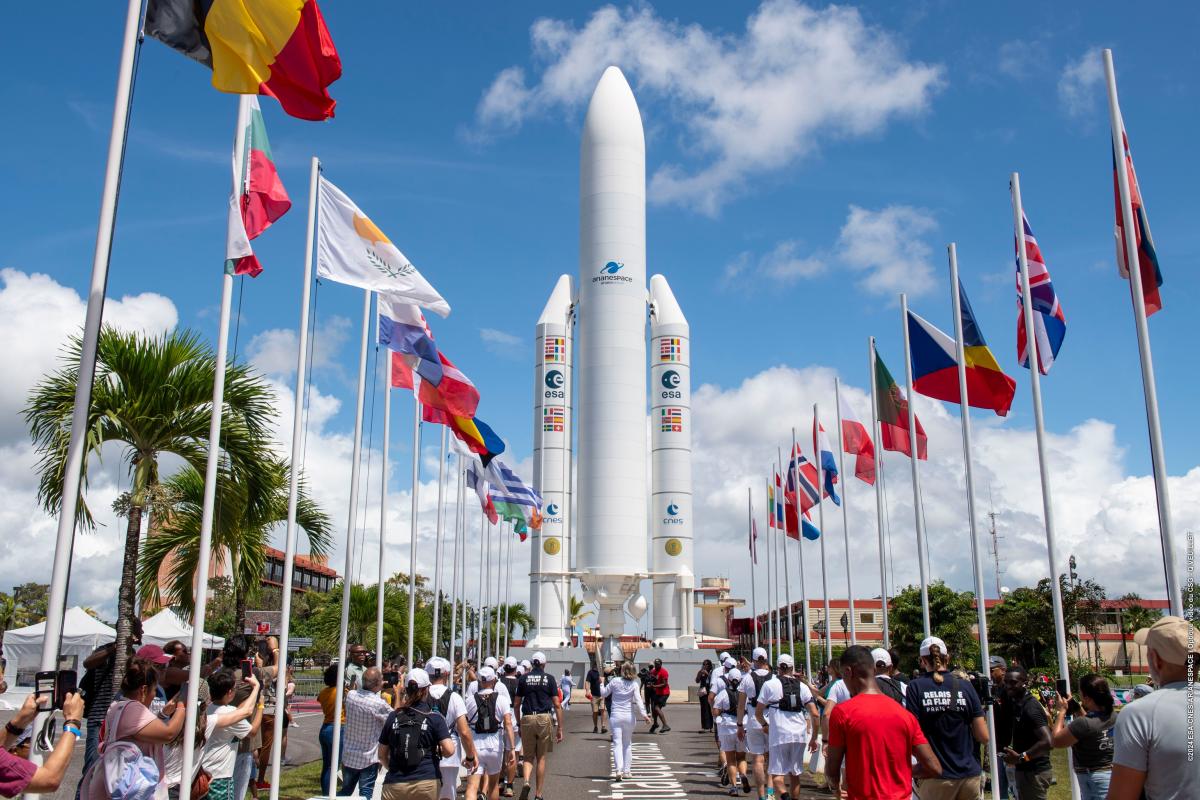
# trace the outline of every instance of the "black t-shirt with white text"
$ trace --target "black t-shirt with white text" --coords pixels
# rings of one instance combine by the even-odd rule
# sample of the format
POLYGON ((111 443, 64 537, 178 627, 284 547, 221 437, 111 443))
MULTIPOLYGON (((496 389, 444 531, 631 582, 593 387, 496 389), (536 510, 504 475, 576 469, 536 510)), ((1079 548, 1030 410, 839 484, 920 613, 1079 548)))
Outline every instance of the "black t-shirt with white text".
POLYGON ((553 710, 557 689, 555 679, 540 668, 535 669, 519 678, 516 694, 520 701, 521 715, 548 713, 553 710))
POLYGON ((942 777, 953 780, 977 776, 981 771, 971 730, 973 721, 984 713, 978 696, 971 684, 949 673, 941 673, 942 683, 937 683, 932 674, 925 674, 908 683, 906 691, 906 707, 914 715, 942 766, 942 777))

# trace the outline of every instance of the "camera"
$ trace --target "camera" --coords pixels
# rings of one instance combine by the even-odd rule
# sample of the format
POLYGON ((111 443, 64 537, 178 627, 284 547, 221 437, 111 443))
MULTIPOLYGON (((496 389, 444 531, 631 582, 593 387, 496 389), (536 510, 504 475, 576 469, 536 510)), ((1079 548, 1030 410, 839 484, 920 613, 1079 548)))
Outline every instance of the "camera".
POLYGON ((997 694, 999 687, 992 684, 989 676, 985 674, 975 673, 970 673, 970 682, 980 700, 982 705, 986 706, 995 704, 997 700, 997 694))
POLYGON ((39 697, 44 695, 52 698, 52 709, 62 710, 67 694, 78 692, 77 681, 77 673, 73 670, 61 670, 57 671, 40 671, 35 674, 35 695, 39 697))

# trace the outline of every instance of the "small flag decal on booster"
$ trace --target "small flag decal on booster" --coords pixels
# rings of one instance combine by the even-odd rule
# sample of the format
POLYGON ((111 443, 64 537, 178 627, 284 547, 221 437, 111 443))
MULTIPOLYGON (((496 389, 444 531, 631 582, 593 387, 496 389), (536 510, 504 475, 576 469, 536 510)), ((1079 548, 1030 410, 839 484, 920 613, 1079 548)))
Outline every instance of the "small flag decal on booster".
POLYGON ((564 361, 565 355, 565 337, 551 337, 545 339, 544 361, 549 362, 560 363, 564 361))
POLYGON ((679 362, 681 355, 681 338, 662 338, 660 344, 660 362, 679 362))
POLYGON ((665 407, 661 409, 661 432, 682 432, 683 414, 682 407, 665 407))
POLYGON ((543 431, 559 433, 564 431, 565 417, 565 411, 564 407, 558 406, 548 406, 543 408, 543 431))

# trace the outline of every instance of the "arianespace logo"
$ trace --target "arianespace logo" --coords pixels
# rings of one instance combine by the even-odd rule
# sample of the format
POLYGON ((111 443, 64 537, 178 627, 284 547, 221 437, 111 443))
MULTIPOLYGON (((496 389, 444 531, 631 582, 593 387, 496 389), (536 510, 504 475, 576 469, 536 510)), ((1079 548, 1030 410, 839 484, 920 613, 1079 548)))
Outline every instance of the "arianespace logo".
POLYGON ((664 389, 677 389, 681 382, 681 378, 678 372, 671 370, 666 370, 661 377, 661 383, 664 389))
POLYGON ((616 283, 632 283, 633 279, 629 276, 618 274, 625 266, 623 262, 613 261, 608 261, 601 267, 597 276, 593 277, 593 284, 616 283))
POLYGON ((564 377, 561 371, 557 370, 551 370, 546 373, 544 381, 547 388, 554 389, 561 389, 564 384, 564 377))
POLYGON ((669 502, 665 509, 666 515, 662 520, 662 524, 667 525, 680 525, 684 524, 680 508, 675 502, 669 502))

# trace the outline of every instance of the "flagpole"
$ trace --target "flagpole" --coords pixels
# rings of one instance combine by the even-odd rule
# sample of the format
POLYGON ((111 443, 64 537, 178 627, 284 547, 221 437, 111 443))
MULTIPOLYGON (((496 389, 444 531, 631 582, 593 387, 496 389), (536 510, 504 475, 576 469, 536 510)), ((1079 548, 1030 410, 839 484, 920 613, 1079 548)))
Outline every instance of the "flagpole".
POLYGON ((921 499, 919 462, 919 444, 916 423, 911 354, 908 327, 908 311, 906 294, 901 293, 900 297, 902 316, 906 382, 906 391, 908 414, 908 428, 916 535, 918 553, 923 629, 926 638, 932 635, 931 628, 928 588, 926 545, 923 507, 921 499))
POLYGON ((769 477, 767 494, 769 519, 768 530, 769 539, 767 551, 767 573, 766 600, 768 607, 768 624, 767 649, 770 650, 776 640, 777 630, 774 597, 773 589, 776 577, 774 569, 774 544, 775 518, 776 514, 773 499, 773 478, 769 477))
POLYGON ((496 640, 495 647, 498 657, 503 653, 504 643, 500 640, 503 632, 501 627, 504 610, 503 601, 503 588, 505 543, 509 535, 514 535, 513 530, 514 525, 510 520, 508 534, 505 534, 503 522, 500 528, 500 538, 498 542, 496 557, 497 561, 496 570, 497 575, 496 590, 496 640))
MULTIPOLYGON (((341 608, 338 653, 338 672, 334 708, 341 708, 344 701, 345 659, 348 643, 348 623, 352 582, 351 577, 354 566, 354 547, 361 452, 367 366, 369 329, 372 292, 364 289, 363 298, 363 314, 357 394, 348 511, 346 551, 341 608)), ((341 715, 334 715, 334 726, 331 762, 335 771, 331 777, 328 798, 333 800, 337 797, 336 770, 339 763, 342 724, 341 715)), ((283 596, 290 594, 290 586, 284 586, 283 596)), ((185 742, 192 737, 184 736, 185 742)))
MULTIPOLYGON (((784 604, 787 609, 788 639, 789 645, 788 653, 794 658, 795 651, 794 646, 794 618, 790 590, 790 571, 788 561, 788 535, 786 525, 786 491, 784 497, 784 534, 782 543, 784 576, 784 604)), ((777 449, 777 455, 779 474, 783 474, 781 450, 777 449)), ((801 524, 798 517, 798 531, 801 524)))
POLYGON ((490 586, 490 576, 491 564, 490 551, 493 526, 489 520, 484 533, 484 545, 481 558, 481 581, 483 588, 482 602, 480 613, 481 634, 480 638, 482 647, 481 656, 490 655, 491 634, 488 613, 491 605, 490 586))
MULTIPOLYGON (((971 432, 966 371, 966 361, 956 243, 950 243, 948 248, 952 302, 956 348, 958 386, 960 398, 960 411, 970 536, 981 659, 980 673, 985 676, 990 675, 990 662, 987 619, 982 566, 979 554, 971 439, 971 432)), ((993 800, 1001 800, 999 792, 1000 781, 996 745, 994 705, 990 703, 986 704, 989 736, 987 744, 989 759, 993 800)))
POLYGON ((513 580, 512 568, 513 562, 513 550, 515 543, 510 536, 508 547, 506 572, 505 633, 505 643, 504 647, 505 657, 509 654, 511 638, 511 615, 513 580))
MULTIPOLYGON (((75 389, 69 441, 64 466, 61 498, 40 665, 42 671, 57 671, 67 597, 86 443, 97 352, 122 173, 139 38, 142 0, 129 0, 127 10, 117 77, 111 129, 81 346, 78 377, 75 389)), ((43 761, 34 736, 32 751, 35 764, 43 761)), ((48 712, 39 712, 35 724, 40 731, 48 712)))
MULTIPOLYGON (((1022 293, 1022 312, 1028 352, 1030 381, 1034 410, 1037 447, 1042 494, 1052 603, 1055 625, 1055 636, 1060 680, 1070 686, 1060 581, 1057 564, 1052 497, 1046 458, 1045 432, 1040 384, 1040 364, 1039 343, 1034 330, 1034 321, 1028 273, 1028 267, 1019 179, 1018 173, 1013 172, 1010 184, 1014 215, 1014 229, 1022 293)), ((1077 783, 1072 779, 1072 797, 1079 798, 1077 783)))
MULTIPOLYGON (((317 190, 320 168, 319 159, 312 157, 310 169, 310 186, 299 322, 296 376, 293 404, 293 419, 287 519, 285 533, 285 550, 282 581, 285 587, 291 587, 297 543, 297 516, 304 420, 304 386, 306 379, 308 330, 314 242, 315 237, 317 190)), ((271 752, 271 779, 270 800, 278 800, 278 794, 283 726, 282 715, 277 715, 271 752)), ((281 596, 281 621, 279 641, 281 653, 289 653, 290 631, 291 591, 282 591, 281 596)), ((276 675, 276 697, 285 697, 287 676, 285 670, 276 675)), ((201 648, 193 647, 192 675, 200 675, 197 654, 201 648)), ((191 681, 189 681, 188 704, 195 708, 199 697, 191 698, 191 681)), ((185 740, 184 753, 186 757, 187 745, 185 740)))
POLYGON ((457 453, 456 507, 454 525, 454 544, 452 556, 451 595, 451 627, 449 643, 449 659, 453 673, 453 669, 456 663, 455 659, 456 641, 458 628, 459 567, 461 549, 462 522, 464 507, 464 499, 463 460, 462 453, 457 453))
POLYGON ((884 521, 884 500, 882 492, 882 449, 878 411, 877 387, 875 375, 875 337, 868 337, 869 347, 869 368, 871 385, 872 431, 876 475, 875 486, 880 574, 883 639, 885 649, 890 648, 888 584, 886 567, 884 521))
POLYGON ((433 584, 433 610, 431 644, 431 657, 438 654, 440 635, 441 581, 443 554, 444 510, 444 500, 446 472, 445 468, 448 430, 445 426, 441 426, 441 439, 439 455, 438 482, 438 500, 436 522, 435 562, 433 584))
POLYGON ((1136 228, 1124 150, 1124 124, 1119 106, 1112 52, 1106 48, 1103 53, 1114 155, 1114 162, 1124 232, 1124 256, 1128 269, 1143 386, 1149 436, 1166 585, 1171 615, 1184 616, 1181 591, 1176 568, 1168 484, 1169 480, 1166 467, 1149 333, 1144 301, 1144 293, 1135 233, 1136 228))
POLYGON ((814 403, 813 409, 814 419, 813 435, 814 457, 817 473, 817 499, 820 533, 821 580, 823 597, 824 615, 825 661, 827 665, 832 659, 832 652, 830 606, 827 582, 827 567, 825 542, 826 532, 823 509, 824 489, 824 478, 820 447, 817 437, 819 426, 819 411, 818 404, 814 403))
POLYGON ((409 581, 407 646, 406 653, 406 666, 411 670, 414 664, 414 643, 417 582, 416 583, 417 560, 418 519, 420 478, 421 430, 421 413, 422 405, 416 392, 414 393, 412 440, 412 477, 410 525, 409 581))
POLYGON ((477 595, 476 622, 475 628, 477 660, 481 665, 484 657, 483 646, 483 629, 484 587, 486 583, 483 579, 486 561, 485 556, 486 543, 485 545, 486 513, 481 511, 479 541, 480 547, 477 595))
POLYGON ((752 606, 753 648, 759 647, 759 637, 757 613, 756 566, 756 549, 757 545, 754 527, 753 514, 752 492, 751 488, 747 486, 748 510, 748 535, 750 539, 750 580, 752 596, 752 606))
POLYGON ((848 494, 847 489, 850 481, 845 470, 845 447, 840 395, 840 378, 835 377, 835 397, 837 408, 837 419, 839 450, 838 454, 839 462, 839 471, 842 478, 842 506, 844 541, 846 550, 846 566, 849 624, 849 631, 852 645, 857 645, 855 601, 852 575, 848 520, 848 494))
MULTIPOLYGON (((798 544, 798 556, 802 599, 801 608, 803 619, 802 632, 804 639, 806 677, 812 681, 811 660, 811 650, 810 621, 804 559, 803 554, 803 513, 799 493, 799 475, 797 470, 794 480, 797 491, 797 502, 798 524, 801 534, 798 544)), ((792 432, 792 452, 797 453, 795 431, 794 426, 792 432)))
MULTIPOLYGON (((379 554, 377 586, 376 619, 376 646, 375 651, 378 662, 382 664, 384 657, 384 624, 385 598, 387 526, 390 428, 390 413, 392 388, 389 367, 384 392, 383 429, 380 510, 379 554)), ((378 326, 379 311, 377 303, 376 321, 378 326)))

